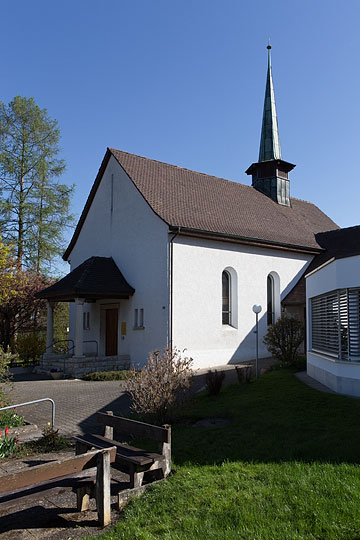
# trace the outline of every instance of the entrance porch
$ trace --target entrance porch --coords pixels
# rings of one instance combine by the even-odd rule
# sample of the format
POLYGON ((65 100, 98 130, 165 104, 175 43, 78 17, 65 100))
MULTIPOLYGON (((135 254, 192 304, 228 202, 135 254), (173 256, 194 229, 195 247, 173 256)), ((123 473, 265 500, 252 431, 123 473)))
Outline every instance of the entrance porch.
POLYGON ((54 368, 63 371, 65 375, 76 377, 95 371, 104 371, 126 369, 130 366, 130 354, 125 350, 123 345, 126 333, 126 322, 120 322, 119 314, 120 302, 127 300, 134 294, 135 290, 128 284, 112 258, 96 257, 91 257, 72 271, 68 275, 51 286, 39 292, 36 296, 47 300, 47 331, 46 350, 40 361, 40 371, 49 372, 54 368), (70 335, 67 354, 55 354, 54 349, 54 307, 56 302, 71 302, 70 335))

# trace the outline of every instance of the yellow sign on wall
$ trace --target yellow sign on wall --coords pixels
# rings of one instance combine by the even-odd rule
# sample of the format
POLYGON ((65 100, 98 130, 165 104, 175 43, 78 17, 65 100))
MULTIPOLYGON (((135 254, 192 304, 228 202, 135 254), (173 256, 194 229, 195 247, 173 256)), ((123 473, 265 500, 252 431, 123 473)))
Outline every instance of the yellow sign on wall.
POLYGON ((121 335, 124 335, 122 336, 126 335, 126 322, 122 322, 121 325, 121 335))

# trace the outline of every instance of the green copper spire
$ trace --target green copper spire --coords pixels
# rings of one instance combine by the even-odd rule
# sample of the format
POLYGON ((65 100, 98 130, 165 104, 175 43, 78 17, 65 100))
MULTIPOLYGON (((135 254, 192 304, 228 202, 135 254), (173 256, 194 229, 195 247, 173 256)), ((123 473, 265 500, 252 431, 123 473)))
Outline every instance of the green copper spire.
POLYGON ((259 162, 262 162, 270 160, 282 159, 279 136, 275 99, 272 75, 271 60, 271 46, 270 43, 267 47, 268 51, 268 64, 266 88, 265 94, 262 127, 259 156, 259 162))

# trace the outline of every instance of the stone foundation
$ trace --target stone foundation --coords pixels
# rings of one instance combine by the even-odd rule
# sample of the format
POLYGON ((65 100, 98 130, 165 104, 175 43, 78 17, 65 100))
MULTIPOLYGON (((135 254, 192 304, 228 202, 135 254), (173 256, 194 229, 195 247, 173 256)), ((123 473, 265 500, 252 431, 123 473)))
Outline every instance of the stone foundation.
POLYGON ((79 357, 65 357, 58 355, 45 354, 41 359, 39 368, 37 368, 37 372, 48 373, 55 368, 63 371, 65 376, 77 378, 89 373, 100 371, 108 371, 130 369, 130 355, 102 357, 87 356, 79 357))

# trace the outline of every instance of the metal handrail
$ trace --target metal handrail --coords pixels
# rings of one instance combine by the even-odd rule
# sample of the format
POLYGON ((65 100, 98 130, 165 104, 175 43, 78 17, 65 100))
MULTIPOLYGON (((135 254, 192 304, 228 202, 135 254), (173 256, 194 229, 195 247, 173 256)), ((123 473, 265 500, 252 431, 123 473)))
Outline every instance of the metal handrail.
POLYGON ((64 340, 59 340, 55 341, 50 345, 47 348, 46 346, 45 352, 49 349, 53 347, 54 345, 58 343, 65 342, 72 343, 72 347, 68 349, 69 351, 73 349, 74 347, 74 340, 70 339, 62 339, 64 340))
POLYGON ((50 401, 52 406, 51 429, 52 428, 53 430, 55 423, 55 402, 50 398, 42 398, 40 399, 31 401, 13 405, 5 407, 1 407, 0 410, 6 410, 15 408, 27 405, 29 405, 45 401, 50 401))

